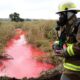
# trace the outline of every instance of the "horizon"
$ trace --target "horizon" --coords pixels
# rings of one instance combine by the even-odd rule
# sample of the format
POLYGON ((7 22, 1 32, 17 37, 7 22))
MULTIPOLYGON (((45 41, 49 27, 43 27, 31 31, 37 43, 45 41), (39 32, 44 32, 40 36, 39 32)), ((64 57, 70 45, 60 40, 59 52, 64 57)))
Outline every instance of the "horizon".
MULTIPOLYGON (((48 19, 46 20, 50 19, 55 20, 53 19, 58 19, 58 15, 55 13, 58 12, 58 7, 61 2, 65 1, 67 0, 54 0, 56 1, 52 0, 41 0, 43 1, 39 0, 8 0, 4 1, 6 0, 1 0, 0 3, 0 10, 1 14, 0 12, 0 18, 9 18, 9 14, 16 12, 19 13, 21 18, 37 19, 48 19)), ((75 1, 71 1, 77 4, 78 8, 80 8, 80 4, 79 6, 80 2, 79 0, 73 0, 75 1)), ((66 1, 70 1, 72 0, 68 0, 66 1)), ((80 14, 77 15, 80 16, 80 14)))

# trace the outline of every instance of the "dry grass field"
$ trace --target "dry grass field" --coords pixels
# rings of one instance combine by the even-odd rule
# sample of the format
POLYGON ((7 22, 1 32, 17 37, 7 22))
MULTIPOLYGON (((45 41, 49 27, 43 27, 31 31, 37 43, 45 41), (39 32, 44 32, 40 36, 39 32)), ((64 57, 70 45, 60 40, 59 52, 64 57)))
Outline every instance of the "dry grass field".
MULTIPOLYGON (((26 40, 27 40, 29 44, 30 44, 35 48, 37 48, 42 51, 46 53, 46 54, 43 55, 38 57, 35 57, 36 60, 39 61, 45 62, 57 65, 58 64, 63 60, 60 58, 56 58, 58 57, 54 56, 54 53, 52 49, 52 45, 54 41, 55 39, 56 41, 56 30, 55 32, 56 21, 50 20, 38 20, 36 21, 30 21, 18 22, 4 21, 0 21, 0 55, 1 55, 5 52, 5 48, 7 45, 8 41, 10 41, 17 33, 16 34, 16 29, 20 28, 21 29, 24 31, 26 40)), ((1 77, 0 79, 9 80, 10 80, 9 78, 5 77, 1 77)), ((23 79, 21 80, 28 80, 25 78, 23 79)), ((33 80, 32 78, 31 80, 33 80)))
POLYGON ((48 58, 49 63, 50 62, 54 61, 55 64, 56 60, 54 56, 53 55, 52 44, 53 42, 56 38, 55 25, 56 27, 56 21, 50 20, 38 20, 36 21, 31 21, 17 22, 3 21, 0 22, 0 53, 1 55, 4 51, 4 47, 8 44, 7 43, 16 33, 15 29, 16 30, 18 28, 20 28, 25 31, 26 35, 25 33, 26 41, 27 39, 28 43, 33 45, 33 46, 38 48, 42 51, 46 52, 46 55, 42 56, 41 55, 38 59, 37 57, 38 60, 43 60, 43 59, 45 56, 47 60, 48 58))

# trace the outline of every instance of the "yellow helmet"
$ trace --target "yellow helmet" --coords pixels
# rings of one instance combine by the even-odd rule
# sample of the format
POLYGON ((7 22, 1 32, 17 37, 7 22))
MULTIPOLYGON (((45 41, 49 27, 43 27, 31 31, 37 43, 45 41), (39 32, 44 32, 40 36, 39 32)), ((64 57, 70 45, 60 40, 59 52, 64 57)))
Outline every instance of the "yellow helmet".
POLYGON ((59 12, 56 13, 66 12, 64 11, 73 12, 79 12, 80 10, 76 9, 76 7, 77 7, 75 3, 68 1, 67 2, 61 3, 58 8, 59 8, 59 12))
POLYGON ((62 2, 59 6, 59 12, 56 13, 59 14, 59 19, 58 23, 61 27, 62 26, 66 25, 67 21, 69 25, 71 25, 75 20, 76 22, 77 16, 76 17, 77 12, 80 12, 80 10, 76 9, 77 7, 75 3, 69 1, 65 2, 64 3, 62 2), (69 24, 69 23, 70 23, 71 24, 69 24))

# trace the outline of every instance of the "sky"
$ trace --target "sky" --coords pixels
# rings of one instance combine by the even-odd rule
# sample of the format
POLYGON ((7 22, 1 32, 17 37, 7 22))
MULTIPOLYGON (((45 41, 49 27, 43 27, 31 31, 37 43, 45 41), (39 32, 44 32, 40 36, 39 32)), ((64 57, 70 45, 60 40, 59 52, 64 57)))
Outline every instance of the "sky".
MULTIPOLYGON (((0 0, 0 18, 9 18, 9 14, 16 12, 19 13, 21 18, 25 18, 38 19, 57 19, 58 17, 58 15, 56 13, 58 10, 59 3, 60 4, 64 1, 68 1, 66 0, 0 0)), ((80 2, 80 0, 72 0, 73 2, 77 4, 78 8, 80 8, 80 4, 79 6, 80 2)))

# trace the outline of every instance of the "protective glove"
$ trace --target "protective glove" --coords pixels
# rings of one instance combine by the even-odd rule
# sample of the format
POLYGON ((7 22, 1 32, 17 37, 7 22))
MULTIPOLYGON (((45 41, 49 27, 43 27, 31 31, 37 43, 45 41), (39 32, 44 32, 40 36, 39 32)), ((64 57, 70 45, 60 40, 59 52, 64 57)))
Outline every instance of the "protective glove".
POLYGON ((59 46, 59 41, 55 41, 53 45, 52 46, 53 49, 56 54, 61 54, 62 50, 59 46))
POLYGON ((59 41, 55 41, 52 46, 53 49, 55 50, 59 48, 59 41))

